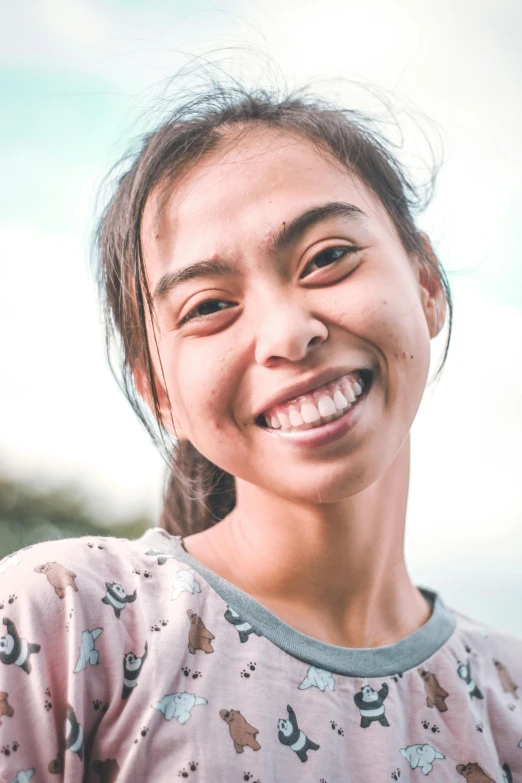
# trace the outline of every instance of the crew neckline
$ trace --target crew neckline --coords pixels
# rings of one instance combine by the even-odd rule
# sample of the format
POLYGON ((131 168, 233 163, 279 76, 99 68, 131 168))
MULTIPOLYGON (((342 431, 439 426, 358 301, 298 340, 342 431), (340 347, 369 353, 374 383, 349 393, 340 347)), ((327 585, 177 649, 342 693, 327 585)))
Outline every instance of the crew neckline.
POLYGON ((330 644, 316 639, 297 630, 279 618, 254 598, 208 568, 186 550, 181 536, 171 534, 162 528, 157 527, 148 529, 141 539, 160 538, 170 554, 200 574, 215 592, 246 622, 256 631, 277 647, 292 656, 308 664, 330 672, 353 677, 378 677, 402 673, 423 663, 439 650, 451 637, 456 627, 457 619, 453 611, 447 607, 438 592, 424 586, 416 585, 432 608, 432 614, 424 625, 403 639, 386 646, 371 648, 349 648, 330 644))

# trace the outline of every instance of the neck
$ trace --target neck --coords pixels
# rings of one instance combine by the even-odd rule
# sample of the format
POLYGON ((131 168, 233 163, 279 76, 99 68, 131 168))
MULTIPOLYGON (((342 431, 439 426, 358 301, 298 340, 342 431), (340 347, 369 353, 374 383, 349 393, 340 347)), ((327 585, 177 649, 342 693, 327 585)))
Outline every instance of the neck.
POLYGON ((207 566, 249 594, 295 628, 329 643, 350 647, 374 647, 392 643, 410 634, 427 621, 431 610, 423 596, 411 582, 404 563, 404 533, 409 477, 410 450, 408 437, 386 474, 362 492, 338 503, 302 507, 241 480, 236 481, 236 508, 215 527, 184 539, 187 550, 207 566))

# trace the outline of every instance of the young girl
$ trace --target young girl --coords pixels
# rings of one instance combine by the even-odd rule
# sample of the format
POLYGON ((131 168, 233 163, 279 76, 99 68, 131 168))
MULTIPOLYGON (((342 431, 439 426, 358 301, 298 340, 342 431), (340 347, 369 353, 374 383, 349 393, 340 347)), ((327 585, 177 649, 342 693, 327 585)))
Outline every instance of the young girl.
POLYGON ((97 231, 99 281, 106 308, 108 335, 120 339, 124 389, 150 431, 152 410, 163 445, 172 449, 172 472, 162 523, 137 540, 86 537, 35 544, 0 562, 3 631, 0 641, 0 764, 2 781, 170 781, 174 780, 339 783, 343 781, 522 781, 522 640, 480 623, 447 606, 436 590, 411 583, 403 553, 410 456, 409 432, 424 391, 430 363, 430 342, 452 318, 448 282, 428 239, 414 226, 414 187, 384 143, 361 116, 299 92, 281 99, 267 91, 217 88, 206 96, 189 100, 144 141, 117 185, 97 231))

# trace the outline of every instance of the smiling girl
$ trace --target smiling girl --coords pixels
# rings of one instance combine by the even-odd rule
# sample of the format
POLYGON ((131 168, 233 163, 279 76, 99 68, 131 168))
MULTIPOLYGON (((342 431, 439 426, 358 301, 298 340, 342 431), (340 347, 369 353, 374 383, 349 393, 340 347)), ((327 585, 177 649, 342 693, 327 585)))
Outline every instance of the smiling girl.
POLYGON ((145 425, 169 453, 172 470, 161 523, 138 540, 89 537, 37 544, 0 562, 2 591, 19 597, 4 617, 5 634, 0 640, 2 743, 11 750, 0 758, 3 780, 171 781, 345 781, 435 780, 509 781, 522 774, 522 641, 449 608, 435 589, 412 584, 403 556, 410 461, 410 431, 428 379, 431 340, 451 321, 452 305, 448 282, 428 239, 414 223, 415 188, 381 139, 359 115, 300 92, 280 97, 265 91, 217 86, 208 96, 192 98, 146 138, 118 182, 100 222, 97 238, 98 278, 107 320, 107 337, 120 345, 124 389, 145 425))

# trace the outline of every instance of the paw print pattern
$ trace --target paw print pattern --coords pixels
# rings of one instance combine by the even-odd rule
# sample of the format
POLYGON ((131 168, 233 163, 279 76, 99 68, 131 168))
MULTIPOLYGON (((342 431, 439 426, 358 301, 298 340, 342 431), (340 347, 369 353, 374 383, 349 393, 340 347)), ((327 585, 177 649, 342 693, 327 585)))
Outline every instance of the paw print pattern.
POLYGON ((202 676, 201 672, 197 671, 194 671, 192 674, 192 678, 195 679, 197 679, 202 676))
POLYGON ((396 770, 391 773, 391 779, 395 781, 399 780, 401 774, 399 768, 396 769, 396 770))
POLYGON ((168 623, 168 620, 159 620, 155 625, 151 626, 151 631, 161 631, 162 627, 166 627, 168 623))
MULTIPOLYGON (((90 542, 87 542, 87 546, 92 549, 94 549, 94 544, 90 542)), ((98 544, 97 547, 99 550, 103 550, 104 548, 102 545, 98 544)))
POLYGON ((52 702, 46 698, 45 705, 44 704, 46 711, 50 711, 52 708, 52 702))
POLYGON ((3 755, 7 757, 10 756, 11 752, 10 746, 8 745, 3 745, 0 751, 3 755))
POLYGON ((12 744, 12 751, 15 752, 17 751, 19 747, 19 743, 16 741, 15 740, 12 744))
POLYGON ((141 575, 141 571, 138 569, 133 569, 132 573, 139 575, 141 575))
POLYGON ((152 577, 152 573, 146 570, 143 572, 143 576, 146 578, 150 578, 152 577))
POLYGON ((261 781, 257 779, 254 782, 252 773, 248 772, 245 772, 243 776, 243 780, 246 781, 252 781, 252 783, 261 783, 261 781))
MULTIPOLYGON (((141 731, 140 730, 140 735, 142 738, 146 737, 149 731, 149 727, 143 727, 141 731)), ((138 739, 134 739, 134 744, 138 742, 138 739)))
POLYGON ((181 668, 184 675, 188 677, 191 671, 191 669, 185 666, 181 668))
POLYGON ((483 726, 482 722, 479 722, 476 727, 476 730, 482 733, 483 731, 483 726))
POLYGON ((199 762, 190 761, 188 767, 189 767, 189 771, 188 771, 184 768, 180 770, 179 769, 178 776, 180 777, 185 778, 189 777, 189 773, 197 771, 198 763, 199 762))
POLYGON ((51 693, 49 687, 47 687, 45 691, 45 695, 50 698, 51 697, 51 693))
POLYGON ((404 673, 400 672, 398 673, 391 678, 395 681, 393 682, 398 682, 398 678, 402 678, 404 673))
POLYGON ((92 703, 93 703, 93 708, 97 711, 99 710, 102 705, 102 703, 99 699, 95 699, 92 703))
POLYGON ((256 666, 257 666, 256 662, 249 662, 248 666, 243 670, 241 671, 240 676, 247 679, 251 677, 251 673, 249 672, 255 672, 256 670, 256 666))
POLYGON ((12 604, 17 598, 17 596, 13 594, 11 595, 9 595, 8 602, 10 604, 12 604))
POLYGON ((512 704, 507 705, 509 710, 512 711, 514 711, 516 709, 516 705, 512 703, 512 704))
MULTIPOLYGON (((424 729, 426 729, 430 728, 430 723, 426 720, 422 720, 421 722, 424 729)), ((435 725, 432 725, 431 728, 432 733, 440 733, 440 729, 435 725)))
POLYGON ((337 730, 338 735, 343 736, 344 736, 344 730, 338 726, 336 722, 332 720, 330 723, 332 730, 337 730))

